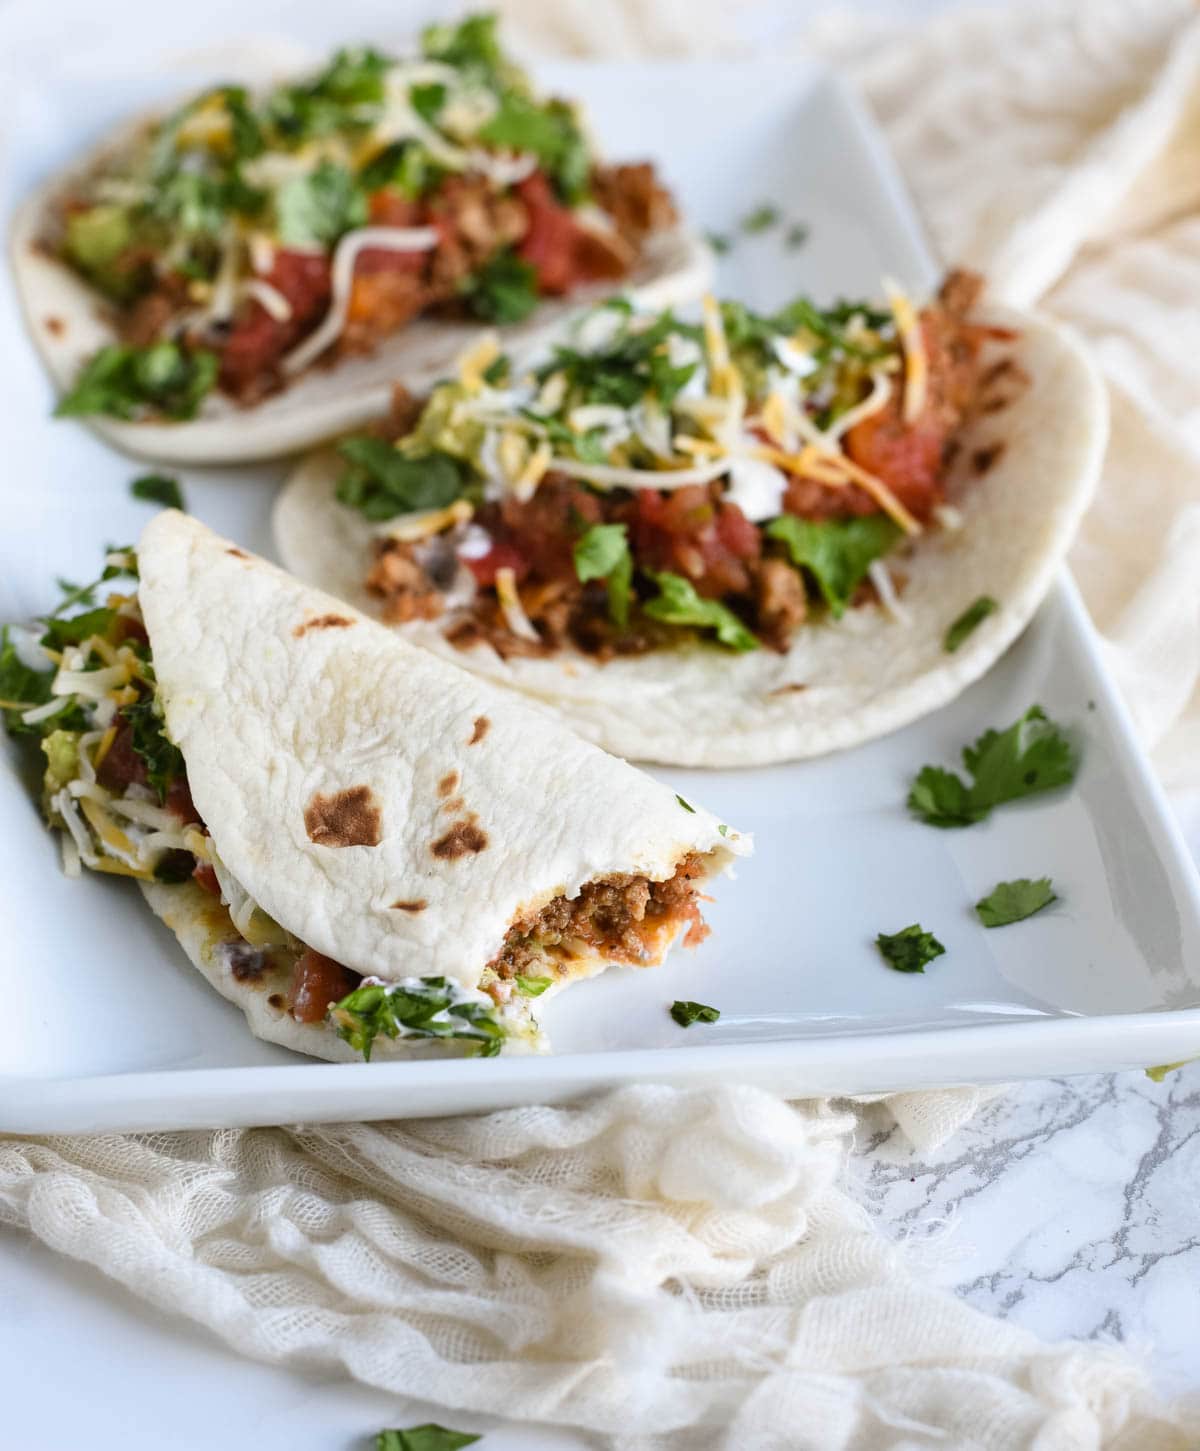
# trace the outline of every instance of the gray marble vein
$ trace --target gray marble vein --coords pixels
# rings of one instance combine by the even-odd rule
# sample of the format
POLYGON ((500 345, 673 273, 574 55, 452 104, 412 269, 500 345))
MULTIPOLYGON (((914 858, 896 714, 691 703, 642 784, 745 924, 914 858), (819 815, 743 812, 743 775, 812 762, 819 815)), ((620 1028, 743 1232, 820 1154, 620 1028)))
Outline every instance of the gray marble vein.
POLYGON ((1003 1316, 1049 1339, 1076 1337, 1119 1341, 1144 1358, 1164 1395, 1200 1391, 1200 1062, 1172 1073, 1159 1085, 1140 1073, 1037 1081, 1021 1084, 986 1108, 939 1152, 922 1158, 904 1145, 896 1131, 875 1133, 852 1165, 862 1196, 885 1233, 907 1242, 914 1257, 936 1280, 982 1310, 1003 1316))

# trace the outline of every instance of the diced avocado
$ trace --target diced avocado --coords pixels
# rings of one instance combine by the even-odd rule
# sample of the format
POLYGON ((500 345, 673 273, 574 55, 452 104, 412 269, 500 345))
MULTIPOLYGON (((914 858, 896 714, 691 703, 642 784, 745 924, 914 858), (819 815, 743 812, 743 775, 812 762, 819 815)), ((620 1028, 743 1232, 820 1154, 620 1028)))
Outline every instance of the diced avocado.
POLYGON ((61 789, 79 774, 78 733, 55 729, 40 744, 48 760, 44 781, 46 792, 51 795, 61 789))
POLYGON ((418 456, 432 452, 442 452, 470 463, 477 463, 485 432, 483 425, 463 414, 459 406, 469 396, 462 384, 455 382, 441 383, 434 389, 415 429, 402 443, 403 452, 411 456, 418 456))
POLYGON ((65 250, 71 261, 92 280, 100 290, 117 299, 127 297, 136 289, 137 281, 135 275, 114 265, 133 241, 133 230, 127 209, 113 204, 99 204, 85 210, 73 213, 68 217, 65 250))

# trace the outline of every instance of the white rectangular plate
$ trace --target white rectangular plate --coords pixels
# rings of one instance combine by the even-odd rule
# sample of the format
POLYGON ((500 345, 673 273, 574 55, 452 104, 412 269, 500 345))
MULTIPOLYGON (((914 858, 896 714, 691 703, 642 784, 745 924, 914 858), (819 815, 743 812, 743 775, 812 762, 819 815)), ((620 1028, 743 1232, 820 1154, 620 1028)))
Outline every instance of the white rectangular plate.
MULTIPOLYGON (((559 1099, 627 1081, 759 1081, 793 1093, 851 1093, 1152 1064, 1200 1053, 1200 903, 1193 869, 1101 666, 1074 589, 1064 582, 1005 661, 949 709, 864 749, 819 761, 750 772, 662 772, 678 789, 757 837, 757 856, 718 889, 709 942, 652 972, 612 971, 544 1006, 555 1051, 551 1056, 343 1066, 311 1062, 251 1038, 238 1011, 213 994, 127 884, 93 877, 70 883, 15 768, 0 775, 0 874, 4 895, 4 1012, 0 1017, 0 1130, 30 1133, 427 1115, 559 1099), (911 821, 904 806, 909 780, 926 761, 955 765, 959 748, 990 726, 1006 726, 1035 701, 1078 735, 1084 764, 1072 790, 1007 808, 969 830, 942 832, 911 821), (980 927, 971 905, 1001 879, 1050 875, 1061 900, 1032 920, 993 932, 980 927), (875 935, 920 920, 948 949, 922 977, 889 972, 872 944, 875 935), (665 1010, 679 996, 719 1006, 720 1023, 680 1030, 665 1010)), ((924 286, 936 273, 885 153, 857 104, 829 77, 801 66, 558 66, 543 78, 584 99, 612 156, 656 156, 693 218, 736 239, 723 265, 722 290, 770 307, 805 289, 824 297, 875 292, 882 271, 924 286), (738 221, 764 199, 779 205, 785 220, 759 236, 739 235, 738 221), (802 247, 784 245, 791 223, 810 228, 802 247)), ((102 544, 134 539, 148 511, 128 498, 127 481, 143 469, 104 448, 81 426, 49 420, 49 393, 6 294, 0 319, 0 364, 10 415, 0 619, 21 619, 45 606, 54 575, 88 578, 102 544)), ((6 178, 6 205, 109 115, 131 104, 129 87, 110 79, 105 88, 11 103, 10 131, 29 143, 6 178)), ((185 472, 188 503, 202 519, 267 554, 269 501, 281 468, 185 472)))

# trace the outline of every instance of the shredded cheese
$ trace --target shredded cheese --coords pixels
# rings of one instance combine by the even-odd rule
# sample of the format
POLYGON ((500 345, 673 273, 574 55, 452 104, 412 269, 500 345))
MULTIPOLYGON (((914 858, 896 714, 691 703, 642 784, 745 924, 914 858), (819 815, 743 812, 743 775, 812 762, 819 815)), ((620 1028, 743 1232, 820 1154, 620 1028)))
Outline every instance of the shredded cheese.
POLYGON ((540 643, 540 637, 524 610, 516 585, 515 572, 511 567, 497 569, 495 577, 495 587, 498 601, 508 629, 516 636, 534 643, 540 643))
POLYGON ((610 465, 587 464, 571 458, 554 456, 547 461, 549 468, 592 484, 599 488, 618 487, 672 490, 692 485, 709 483, 718 478, 728 470, 728 459, 721 458, 708 465, 693 468, 650 470, 610 465))
POLYGON ((315 331, 282 358, 281 369, 290 376, 304 369, 340 337, 347 320, 354 270, 359 254, 370 247, 404 252, 427 251, 437 246, 440 234, 432 227, 393 228, 389 227, 366 227, 346 233, 338 242, 331 265, 331 302, 325 318, 315 331))
POLYGON ((273 320, 281 323, 290 321, 293 315, 293 309, 291 304, 281 291, 261 278, 252 278, 244 283, 242 288, 243 294, 256 300, 273 320))
POLYGON ((868 567, 868 576, 875 587, 884 608, 900 625, 908 626, 912 623, 910 613, 900 602, 891 574, 882 560, 876 559, 868 567))
POLYGON ((398 522, 390 522, 379 531, 379 536, 399 542, 415 542, 441 532, 455 525, 467 522, 473 515, 473 506, 465 500, 460 499, 441 509, 425 511, 401 517, 398 522))
POLYGON ((551 463, 553 455, 549 443, 543 442, 532 451, 512 486, 513 495, 520 502, 526 502, 532 498, 551 463))
POLYGON ((905 385, 903 411, 904 422, 912 424, 924 409, 927 394, 928 364, 920 321, 910 301, 894 281, 885 278, 883 286, 895 321, 905 360, 905 385))
POLYGON ((458 379, 469 396, 477 394, 485 387, 484 373, 501 354, 499 335, 495 330, 488 330, 460 356, 457 365, 458 379))
POLYGON ((876 369, 871 375, 872 387, 868 396, 839 416, 828 428, 827 435, 831 438, 840 438, 856 425, 880 411, 886 406, 891 394, 891 382, 886 373, 876 369))

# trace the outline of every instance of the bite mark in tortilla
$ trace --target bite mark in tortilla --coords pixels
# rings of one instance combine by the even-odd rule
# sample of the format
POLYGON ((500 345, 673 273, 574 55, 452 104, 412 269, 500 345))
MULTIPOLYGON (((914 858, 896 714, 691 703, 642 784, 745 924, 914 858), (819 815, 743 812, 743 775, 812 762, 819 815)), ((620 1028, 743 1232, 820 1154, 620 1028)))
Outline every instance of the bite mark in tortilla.
POLYGON ((432 844, 431 849, 433 855, 444 860, 454 860, 468 854, 477 854, 488 848, 488 835, 472 820, 461 820, 454 823, 446 833, 432 844))
POLYGON ((486 716, 481 715, 475 719, 474 724, 473 733, 468 742, 468 745, 473 745, 483 740, 487 733, 491 724, 490 719, 486 716))
POLYGON ((298 638, 313 630, 336 629, 352 627, 355 623, 351 618, 333 613, 329 613, 304 621, 293 630, 293 635, 298 638))
POLYGON ((399 910, 414 914, 425 910, 428 905, 426 899, 415 899, 413 900, 399 900, 391 904, 393 910, 399 910))
POLYGON ((309 838, 316 844, 330 847, 377 846, 381 839, 381 810, 370 787, 363 785, 344 789, 331 795, 316 792, 305 809, 304 822, 309 838))
POLYGON ((457 785, 459 781, 459 774, 457 770, 453 770, 448 773, 439 781, 437 790, 440 797, 444 798, 450 795, 457 785))

